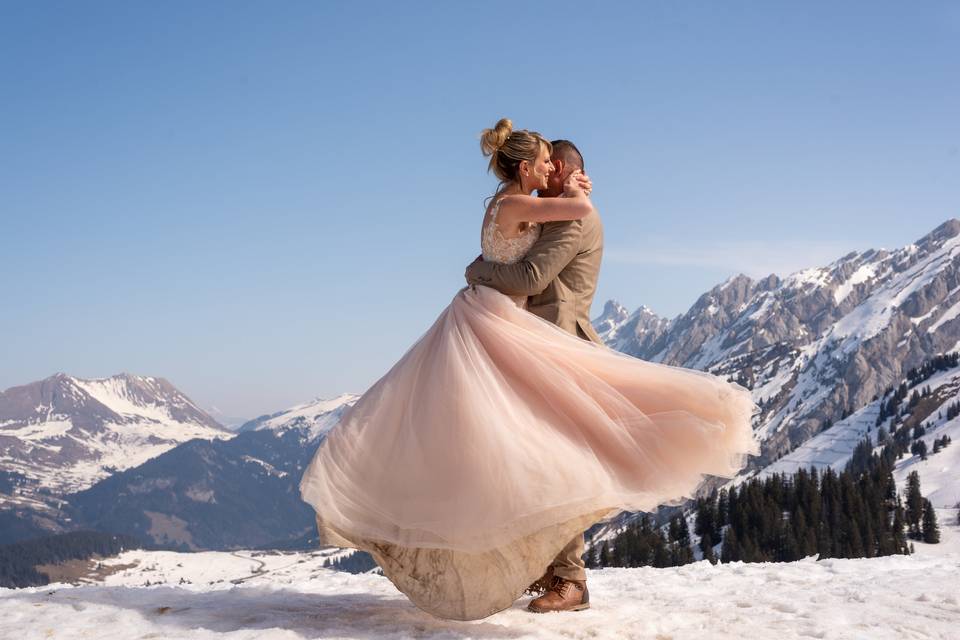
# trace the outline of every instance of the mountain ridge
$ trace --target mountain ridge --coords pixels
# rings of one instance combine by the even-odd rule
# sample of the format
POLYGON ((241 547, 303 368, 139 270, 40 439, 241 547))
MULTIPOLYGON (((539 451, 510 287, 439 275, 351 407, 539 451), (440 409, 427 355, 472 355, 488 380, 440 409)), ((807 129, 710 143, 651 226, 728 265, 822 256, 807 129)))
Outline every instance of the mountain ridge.
POLYGON ((937 354, 954 350, 960 340, 960 219, 950 218, 917 240, 895 250, 875 249, 852 251, 825 266, 799 270, 781 278, 774 273, 757 281, 738 273, 700 295, 687 312, 668 319, 657 315, 644 306, 625 316, 615 301, 598 317, 596 325, 610 347, 647 360, 708 371, 749 387, 764 409, 758 426, 765 448, 753 467, 763 466, 817 432, 825 420, 840 420, 911 368, 937 354))
POLYGON ((196 437, 229 437, 233 435, 164 378, 123 373, 103 378, 80 378, 58 372, 46 378, 0 392, 0 460, 6 473, 20 475, 22 488, 18 497, 0 495, 0 504, 30 502, 40 489, 61 492, 87 487, 116 470, 134 466, 180 443, 196 437))

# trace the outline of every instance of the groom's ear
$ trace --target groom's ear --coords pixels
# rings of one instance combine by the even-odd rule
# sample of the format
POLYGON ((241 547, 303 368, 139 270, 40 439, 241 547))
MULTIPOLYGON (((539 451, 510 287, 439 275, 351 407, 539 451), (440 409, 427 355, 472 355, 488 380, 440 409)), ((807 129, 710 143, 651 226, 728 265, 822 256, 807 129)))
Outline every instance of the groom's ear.
POLYGON ((563 171, 564 167, 563 160, 558 158, 553 160, 552 161, 554 165, 556 174, 561 176, 563 171))

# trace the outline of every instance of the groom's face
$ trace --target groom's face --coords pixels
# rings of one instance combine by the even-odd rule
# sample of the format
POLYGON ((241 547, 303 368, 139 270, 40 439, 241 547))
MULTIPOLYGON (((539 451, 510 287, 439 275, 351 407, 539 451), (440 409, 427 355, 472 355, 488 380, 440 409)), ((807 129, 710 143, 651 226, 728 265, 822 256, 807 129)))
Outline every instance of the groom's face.
POLYGON ((554 171, 549 174, 548 181, 548 185, 546 189, 538 190, 538 197, 559 197, 563 192, 563 186, 564 182, 572 170, 562 159, 554 157, 550 159, 554 166, 554 171))

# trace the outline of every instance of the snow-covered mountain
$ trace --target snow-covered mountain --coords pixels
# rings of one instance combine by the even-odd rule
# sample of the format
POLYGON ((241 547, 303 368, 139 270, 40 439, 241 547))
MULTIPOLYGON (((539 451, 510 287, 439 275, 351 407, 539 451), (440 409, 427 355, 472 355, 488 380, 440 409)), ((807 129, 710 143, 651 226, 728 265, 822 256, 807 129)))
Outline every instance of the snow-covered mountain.
POLYGON ((602 314, 591 322, 603 341, 612 348, 636 355, 632 351, 635 347, 635 340, 642 335, 660 335, 670 322, 665 318, 661 317, 644 305, 631 314, 617 300, 609 300, 605 304, 602 314))
POLYGON ((928 387, 931 392, 914 406, 905 406, 894 416, 888 416, 878 423, 882 404, 888 401, 888 393, 862 407, 851 415, 818 434, 758 473, 760 478, 776 473, 793 473, 800 468, 814 467, 820 470, 830 467, 839 473, 851 458, 856 447, 864 438, 869 438, 876 454, 881 452, 884 443, 877 441, 882 430, 889 437, 897 425, 924 425, 924 434, 917 439, 927 444, 926 461, 918 454, 906 455, 895 463, 894 476, 899 492, 905 493, 907 476, 914 470, 918 472, 924 497, 928 498, 935 508, 955 508, 960 501, 960 422, 960 416, 951 415, 950 406, 960 404, 960 366, 939 372, 919 382, 913 388, 928 387), (948 435, 952 443, 934 454, 934 441, 939 440, 948 435))
POLYGON ((592 324, 605 343, 613 345, 617 329, 625 323, 630 318, 630 314, 628 310, 616 300, 608 300, 604 306, 603 312, 597 318, 593 319, 592 324))
POLYGON ((133 467, 193 438, 228 438, 234 436, 164 378, 122 373, 108 378, 84 379, 58 373, 46 379, 8 389, 0 394, 0 467, 18 486, 10 493, 0 492, 0 505, 42 505, 37 492, 62 493, 83 489, 119 470, 133 467))
POLYGON ((261 416, 245 423, 236 430, 240 433, 255 430, 271 430, 277 432, 281 432, 291 429, 301 429, 305 437, 310 440, 316 439, 323 435, 339 421, 344 412, 358 400, 359 396, 345 393, 330 399, 317 398, 313 400, 273 414, 261 416))
POLYGON ((611 347, 647 360, 709 371, 736 381, 752 389, 763 410, 756 426, 764 454, 751 460, 751 470, 760 469, 819 432, 827 419, 835 422, 851 414, 915 366, 937 354, 956 350, 960 337, 960 220, 951 218, 915 242, 896 250, 878 249, 851 252, 825 266, 802 270, 781 278, 774 274, 757 281, 739 273, 703 294, 687 312, 668 320, 643 307, 625 317, 621 306, 610 302, 594 324, 611 347))
POLYGON ((115 474, 83 491, 65 496, 64 512, 72 519, 72 526, 131 535, 150 543, 188 550, 249 548, 270 545, 276 548, 305 548, 316 544, 315 511, 300 498, 299 483, 302 473, 323 437, 358 397, 346 394, 330 399, 317 399, 246 423, 231 440, 195 440, 183 443, 140 465, 115 474))

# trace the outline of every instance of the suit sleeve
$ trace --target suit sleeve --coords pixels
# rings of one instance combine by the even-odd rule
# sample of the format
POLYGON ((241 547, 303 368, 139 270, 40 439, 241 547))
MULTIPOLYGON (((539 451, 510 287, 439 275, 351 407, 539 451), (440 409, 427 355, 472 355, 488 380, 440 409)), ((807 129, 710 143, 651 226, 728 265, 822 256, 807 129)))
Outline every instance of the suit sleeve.
POLYGON ((530 296, 540 294, 560 272, 578 254, 582 233, 582 220, 545 223, 540 236, 522 260, 512 264, 504 264, 482 261, 476 261, 469 265, 465 274, 468 283, 490 286, 507 295, 523 295, 530 296))

